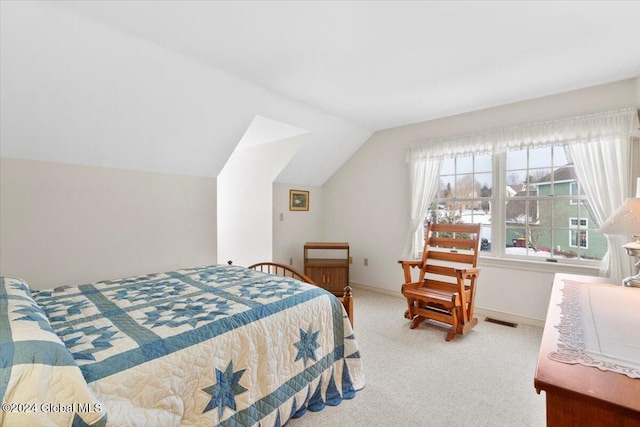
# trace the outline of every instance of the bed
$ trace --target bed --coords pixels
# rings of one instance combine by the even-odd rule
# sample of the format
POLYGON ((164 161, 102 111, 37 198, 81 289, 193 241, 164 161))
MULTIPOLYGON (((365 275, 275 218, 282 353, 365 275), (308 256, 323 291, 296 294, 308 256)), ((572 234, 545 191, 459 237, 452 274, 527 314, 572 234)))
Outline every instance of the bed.
POLYGON ((3 405, 0 414, 0 425, 121 426, 281 426, 289 420, 351 398, 364 386, 363 367, 351 324, 341 302, 325 290, 302 281, 232 265, 212 265, 142 276, 46 290, 32 290, 22 279, 0 278, 0 391, 3 405))

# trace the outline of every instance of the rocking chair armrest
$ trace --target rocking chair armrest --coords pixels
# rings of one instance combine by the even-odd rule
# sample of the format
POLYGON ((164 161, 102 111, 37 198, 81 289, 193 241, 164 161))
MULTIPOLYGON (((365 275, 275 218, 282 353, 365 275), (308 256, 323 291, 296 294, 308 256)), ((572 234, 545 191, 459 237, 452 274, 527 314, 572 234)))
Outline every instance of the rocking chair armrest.
MULTIPOLYGON (((408 283, 412 281, 412 277, 411 270, 416 267, 422 270, 423 265, 422 260, 398 260, 398 263, 401 264, 403 270, 405 283, 408 283)), ((422 279, 422 276, 419 278, 422 279)))
POLYGON ((402 264, 403 267, 407 266, 408 267, 422 267, 422 261, 420 260, 398 260, 399 265, 400 264, 402 264))
POLYGON ((464 279, 471 279, 476 278, 478 277, 480 273, 480 269, 476 268, 468 268, 466 269, 455 269, 456 272, 459 278, 464 279))
POLYGON ((402 285, 401 290, 403 292, 408 289, 413 289, 423 286, 424 282, 413 282, 411 283, 406 283, 402 285))

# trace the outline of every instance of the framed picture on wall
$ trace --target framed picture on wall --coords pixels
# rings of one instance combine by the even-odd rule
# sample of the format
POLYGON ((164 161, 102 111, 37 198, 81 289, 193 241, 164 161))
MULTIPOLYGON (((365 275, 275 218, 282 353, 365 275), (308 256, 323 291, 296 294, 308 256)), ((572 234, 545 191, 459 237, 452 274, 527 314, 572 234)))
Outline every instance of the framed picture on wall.
POLYGON ((309 211, 309 191, 295 190, 290 190, 290 205, 289 209, 292 211, 309 211))

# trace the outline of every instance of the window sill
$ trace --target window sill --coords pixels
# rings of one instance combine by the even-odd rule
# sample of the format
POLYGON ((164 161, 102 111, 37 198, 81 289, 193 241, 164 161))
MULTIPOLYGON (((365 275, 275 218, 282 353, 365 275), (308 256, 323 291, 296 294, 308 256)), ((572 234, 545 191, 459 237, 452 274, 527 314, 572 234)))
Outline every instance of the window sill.
POLYGON ((507 258, 500 258, 480 255, 479 260, 479 266, 506 268, 517 270, 555 274, 556 273, 562 273, 593 276, 599 276, 599 266, 588 265, 588 266, 571 264, 553 263, 542 261, 535 261, 507 258))

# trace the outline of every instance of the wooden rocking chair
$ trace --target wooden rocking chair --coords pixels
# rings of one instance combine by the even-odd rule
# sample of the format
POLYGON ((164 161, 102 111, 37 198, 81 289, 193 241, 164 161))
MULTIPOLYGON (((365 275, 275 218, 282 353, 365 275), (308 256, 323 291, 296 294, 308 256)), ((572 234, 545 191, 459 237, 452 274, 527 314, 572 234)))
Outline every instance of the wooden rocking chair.
POLYGON ((415 328, 426 318, 452 325, 446 336, 446 341, 452 340, 456 334, 465 334, 479 322, 473 315, 476 280, 479 275, 477 264, 480 240, 480 224, 429 224, 426 234, 422 260, 398 261, 403 266, 405 282, 402 286, 402 293, 407 299, 408 309, 405 313, 406 318, 412 320, 411 329, 415 328), (418 281, 412 281, 411 268, 420 268, 418 281))

